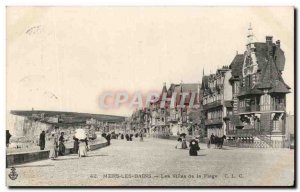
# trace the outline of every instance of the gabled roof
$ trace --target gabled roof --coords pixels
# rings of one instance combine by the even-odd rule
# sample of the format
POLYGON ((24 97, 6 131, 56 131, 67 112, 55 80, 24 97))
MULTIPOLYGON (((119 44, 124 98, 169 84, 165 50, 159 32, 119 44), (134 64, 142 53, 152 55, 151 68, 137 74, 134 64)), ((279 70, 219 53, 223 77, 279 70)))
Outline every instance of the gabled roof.
MULTIPOLYGON (((250 94, 262 94, 262 89, 269 89, 269 92, 274 93, 289 93, 290 88, 284 81, 281 74, 284 68, 285 62, 285 58, 284 53, 281 49, 280 46, 273 43, 269 44, 265 42, 257 42, 253 44, 256 58, 258 66, 259 79, 257 82, 257 84, 252 87, 243 87, 240 91, 239 96, 250 94)), ((232 78, 238 78, 242 77, 243 71, 242 73, 243 68, 244 60, 246 52, 245 51, 244 55, 236 55, 231 64, 230 67, 232 70, 232 78)), ((246 60, 246 62, 253 62, 250 60, 246 60)))
POLYGON ((273 60, 273 58, 270 58, 268 62, 264 67, 261 74, 261 79, 257 85, 256 88, 261 89, 270 89, 270 92, 285 93, 289 93, 290 91, 289 92, 290 87, 287 85, 285 83, 278 69, 278 68, 273 60))
POLYGON ((237 54, 234 58, 229 67, 231 70, 231 71, 233 78, 237 77, 241 77, 242 75, 242 71, 244 59, 244 54, 237 54))
MULTIPOLYGON (((268 62, 269 58, 268 44, 264 42, 255 42, 254 45, 255 49, 255 53, 258 65, 258 68, 261 70, 265 67, 268 62)), ((233 77, 237 76, 241 77, 242 73, 244 58, 246 52, 243 54, 237 54, 234 58, 230 65, 230 69, 232 70, 232 75, 233 77)), ((279 71, 284 71, 285 59, 284 53, 280 47, 276 46, 276 44, 272 43, 273 50, 273 58, 276 66, 279 71)))

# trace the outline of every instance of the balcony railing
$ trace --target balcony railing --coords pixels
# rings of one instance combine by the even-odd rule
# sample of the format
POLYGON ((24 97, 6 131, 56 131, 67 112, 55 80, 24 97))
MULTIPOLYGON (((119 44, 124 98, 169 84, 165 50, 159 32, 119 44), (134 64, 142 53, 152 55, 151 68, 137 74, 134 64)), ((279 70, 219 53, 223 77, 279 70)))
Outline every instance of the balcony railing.
POLYGON ((249 112, 264 111, 285 111, 285 106, 282 104, 278 104, 274 105, 254 105, 241 108, 239 108, 239 112, 241 113, 245 112, 249 112))
POLYGON ((213 119, 206 119, 205 121, 205 125, 221 124, 223 123, 223 119, 221 118, 217 118, 213 119))
POLYGON ((222 105, 222 101, 220 100, 215 101, 204 105, 203 104, 203 108, 204 110, 212 108, 217 107, 222 105))
POLYGON ((228 130, 227 133, 228 135, 232 135, 236 134, 236 130, 228 130))
POLYGON ((251 105, 253 106, 248 106, 241 108, 240 107, 240 112, 249 112, 256 111, 260 111, 260 106, 258 105, 251 105))
POLYGON ((275 111, 285 111, 285 106, 282 104, 277 104, 274 106, 272 106, 272 109, 275 111))

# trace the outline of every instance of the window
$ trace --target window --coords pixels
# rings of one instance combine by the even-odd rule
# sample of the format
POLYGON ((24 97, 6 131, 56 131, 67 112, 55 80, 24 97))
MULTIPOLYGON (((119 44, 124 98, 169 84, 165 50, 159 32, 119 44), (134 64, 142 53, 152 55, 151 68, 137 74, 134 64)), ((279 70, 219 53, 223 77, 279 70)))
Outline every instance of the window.
POLYGON ((247 77, 248 82, 246 83, 248 83, 248 87, 251 87, 251 76, 249 74, 247 77))
POLYGON ((265 94, 261 96, 261 110, 263 111, 270 110, 271 99, 270 95, 266 94, 265 94))

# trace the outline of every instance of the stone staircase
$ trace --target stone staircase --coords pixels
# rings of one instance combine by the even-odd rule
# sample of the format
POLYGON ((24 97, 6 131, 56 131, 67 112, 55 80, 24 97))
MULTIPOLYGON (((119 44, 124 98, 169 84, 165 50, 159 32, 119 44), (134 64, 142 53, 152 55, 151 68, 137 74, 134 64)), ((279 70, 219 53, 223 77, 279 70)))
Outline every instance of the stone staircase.
POLYGON ((273 147, 273 142, 270 137, 271 136, 268 136, 263 134, 259 134, 255 136, 257 137, 255 138, 260 139, 258 140, 264 143, 270 147, 273 147))

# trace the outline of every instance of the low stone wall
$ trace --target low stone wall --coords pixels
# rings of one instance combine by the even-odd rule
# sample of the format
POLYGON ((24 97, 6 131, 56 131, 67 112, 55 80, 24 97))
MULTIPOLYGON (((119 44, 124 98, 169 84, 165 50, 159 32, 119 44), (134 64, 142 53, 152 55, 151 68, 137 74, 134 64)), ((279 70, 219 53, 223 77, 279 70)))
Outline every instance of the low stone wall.
POLYGON ((107 146, 107 142, 103 143, 102 143, 91 145, 90 146, 90 150, 94 150, 102 148, 106 146, 107 146))
MULTIPOLYGON (((6 157, 6 167, 19 164, 31 162, 41 160, 48 159, 50 151, 48 150, 43 150, 45 151, 27 152, 21 153, 17 153, 7 154, 6 157)), ((103 143, 94 144, 90 145, 90 150, 94 150, 102 148, 106 146, 107 146, 107 142, 103 143)), ((73 148, 66 148, 65 151, 65 155, 71 154, 73 152, 73 148)))
POLYGON ((6 167, 13 165, 29 162, 46 159, 50 158, 49 157, 49 150, 44 150, 46 151, 28 152, 23 153, 7 154, 6 157, 6 167))

